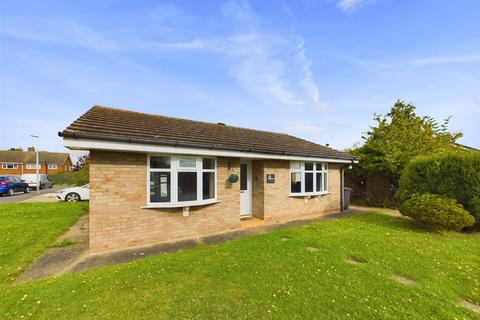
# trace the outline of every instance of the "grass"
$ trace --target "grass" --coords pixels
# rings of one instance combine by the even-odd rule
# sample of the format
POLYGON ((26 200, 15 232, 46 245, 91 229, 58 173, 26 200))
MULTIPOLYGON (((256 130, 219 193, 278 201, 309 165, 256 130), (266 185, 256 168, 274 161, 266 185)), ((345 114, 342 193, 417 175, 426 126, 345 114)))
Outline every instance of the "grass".
POLYGON ((63 203, 22 203, 0 204, 0 289, 3 283, 11 281, 20 273, 38 256, 47 248, 51 246, 57 238, 77 220, 81 215, 85 214, 88 204, 75 204, 63 203))
MULTIPOLYGON (((409 220, 372 213, 363 215, 339 220, 328 220, 292 229, 279 231, 211 246, 201 245, 196 248, 148 258, 134 262, 37 282, 15 285, 8 281, 9 276, 2 275, 3 282, 0 286, 0 318, 13 318, 106 319, 133 319, 137 318, 170 319, 186 318, 191 319, 350 319, 431 319, 475 319, 478 315, 458 305, 460 299, 466 298, 475 303, 480 303, 480 234, 430 233, 416 228, 409 220), (391 279, 395 275, 401 275, 417 281, 415 285, 406 285, 391 279), (354 265, 346 262, 349 256, 366 263, 354 265)), ((39 255, 39 246, 33 243, 11 242, 11 251, 26 250, 32 255, 39 255), (29 245, 36 245, 38 249, 30 250, 29 245)), ((31 258, 20 260, 1 260, 8 264, 8 270, 23 268, 31 258)), ((29 217, 18 214, 12 224, 22 225, 27 229, 34 229, 29 217)), ((52 234, 66 227, 50 225, 52 234)), ((43 241, 44 248, 51 245, 51 241, 43 241)), ((75 204, 70 209, 79 211, 79 205, 75 204)), ((27 234, 35 234, 35 230, 27 230, 27 234)))

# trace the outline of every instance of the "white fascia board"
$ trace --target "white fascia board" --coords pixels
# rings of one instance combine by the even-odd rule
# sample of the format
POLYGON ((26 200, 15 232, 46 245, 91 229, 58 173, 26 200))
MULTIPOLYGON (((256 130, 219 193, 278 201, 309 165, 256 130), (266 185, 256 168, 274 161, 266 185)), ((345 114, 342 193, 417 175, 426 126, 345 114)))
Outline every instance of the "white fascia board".
POLYGON ((173 146, 168 146, 132 143, 107 141, 103 140, 79 139, 64 138, 64 147, 75 150, 104 150, 130 152, 155 153, 164 154, 181 154, 226 157, 244 158, 255 159, 274 159, 300 161, 312 161, 336 163, 352 163, 352 160, 344 159, 325 158, 313 157, 307 157, 288 155, 283 155, 249 152, 232 151, 215 149, 209 149, 173 146))

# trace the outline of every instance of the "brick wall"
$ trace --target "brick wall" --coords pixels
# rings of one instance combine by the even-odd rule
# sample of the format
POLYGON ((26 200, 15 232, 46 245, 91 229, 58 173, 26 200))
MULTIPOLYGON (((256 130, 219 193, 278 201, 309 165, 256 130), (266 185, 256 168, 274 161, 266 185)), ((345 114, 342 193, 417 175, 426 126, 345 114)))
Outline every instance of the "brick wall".
MULTIPOLYGON (((239 174, 239 158, 217 158, 218 199, 222 202, 210 205, 190 207, 190 216, 182 217, 182 208, 160 209, 140 208, 147 203, 147 154, 98 151, 92 151, 90 169, 90 251, 97 252, 153 244, 158 242, 193 237, 240 228, 240 183, 230 184, 227 180, 230 174, 239 174)), ((252 160, 252 215, 270 222, 276 222, 299 219, 313 215, 330 213, 340 211, 340 165, 329 164, 329 195, 309 197, 289 197, 290 189, 290 161, 270 160, 252 160), (266 183, 266 174, 275 174, 275 184, 266 183)))
POLYGON ((91 252, 97 252, 151 244, 163 241, 192 237, 239 228, 240 224, 240 198, 239 183, 231 184, 226 180, 231 173, 239 174, 239 159, 231 158, 217 158, 217 164, 218 198, 221 202, 204 206, 190 207, 190 216, 182 217, 182 208, 162 209, 152 209, 140 208, 146 205, 147 199, 147 155, 139 153, 128 153, 97 151, 92 151, 90 169, 90 222, 89 239, 91 252))
POLYGON ((290 197, 290 162, 278 160, 254 160, 252 177, 253 181, 253 203, 254 213, 258 210, 263 207, 263 217, 266 222, 278 222, 298 219, 306 216, 320 214, 326 214, 340 211, 340 186, 341 182, 340 169, 340 165, 329 164, 329 194, 321 196, 312 196, 311 198, 301 197, 290 197), (275 174, 275 183, 266 183, 266 174, 275 174), (263 201, 259 200, 263 198, 263 201))

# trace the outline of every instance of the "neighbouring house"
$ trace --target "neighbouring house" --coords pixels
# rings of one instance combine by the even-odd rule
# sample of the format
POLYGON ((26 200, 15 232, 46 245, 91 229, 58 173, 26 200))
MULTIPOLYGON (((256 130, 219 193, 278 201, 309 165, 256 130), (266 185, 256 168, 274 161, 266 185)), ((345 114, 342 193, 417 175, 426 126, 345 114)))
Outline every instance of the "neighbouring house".
POLYGON ((90 184, 89 243, 91 253, 151 244, 164 241, 191 238, 241 228, 241 217, 252 217, 271 223, 312 217, 342 211, 343 170, 356 161, 355 156, 285 134, 243 128, 217 123, 210 123, 135 112, 99 106, 95 106, 59 133, 68 149, 90 151, 90 184))
MULTIPOLYGON (((19 176, 23 174, 36 174, 36 153, 34 148, 30 147, 28 151, 14 150, 0 150, 0 175, 10 175, 19 176)), ((72 170, 72 162, 69 153, 62 153, 39 151, 39 174, 54 174, 60 171, 68 171, 72 170)))

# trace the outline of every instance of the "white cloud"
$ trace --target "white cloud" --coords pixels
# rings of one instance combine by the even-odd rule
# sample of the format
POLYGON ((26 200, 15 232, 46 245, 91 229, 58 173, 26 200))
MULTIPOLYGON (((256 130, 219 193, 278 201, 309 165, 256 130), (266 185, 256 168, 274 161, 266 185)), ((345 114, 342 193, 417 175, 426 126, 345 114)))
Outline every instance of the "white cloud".
POLYGON ((337 3, 337 7, 339 8, 343 11, 349 12, 354 10, 361 6, 375 2, 375 0, 338 0, 337 3))
POLYGON ((422 65, 432 65, 436 64, 455 63, 480 62, 480 54, 465 54, 461 55, 457 55, 439 56, 419 58, 411 60, 411 64, 422 65))
POLYGON ((119 46, 114 42, 91 29, 85 25, 70 20, 60 19, 39 19, 31 17, 27 19, 16 19, 18 20, 3 19, 0 23, 0 35, 10 37, 31 41, 43 42, 77 46, 91 49, 99 51, 114 51, 119 49, 119 46))
POLYGON ((303 39, 297 34, 284 35, 270 32, 261 28, 259 19, 254 13, 249 5, 244 3, 229 2, 222 7, 222 14, 231 21, 235 30, 233 35, 211 39, 202 39, 196 38, 190 41, 167 43, 157 43, 146 45, 150 48, 165 49, 200 49, 213 51, 225 55, 229 63, 229 73, 233 79, 249 92, 269 103, 278 104, 286 106, 306 106, 321 107, 319 90, 314 81, 313 73, 311 69, 311 63, 306 54, 306 49, 303 39))

